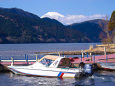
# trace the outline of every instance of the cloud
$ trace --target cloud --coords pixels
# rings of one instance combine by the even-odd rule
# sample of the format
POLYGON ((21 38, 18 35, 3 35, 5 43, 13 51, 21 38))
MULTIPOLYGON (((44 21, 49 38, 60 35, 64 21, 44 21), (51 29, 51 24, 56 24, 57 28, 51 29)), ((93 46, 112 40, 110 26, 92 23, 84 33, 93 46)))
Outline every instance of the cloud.
POLYGON ((89 16, 81 15, 69 15, 65 16, 57 12, 49 12, 45 14, 40 18, 48 17, 52 19, 55 19, 66 25, 73 24, 74 23, 78 23, 90 20, 97 19, 102 19, 106 16, 105 15, 97 14, 89 16))

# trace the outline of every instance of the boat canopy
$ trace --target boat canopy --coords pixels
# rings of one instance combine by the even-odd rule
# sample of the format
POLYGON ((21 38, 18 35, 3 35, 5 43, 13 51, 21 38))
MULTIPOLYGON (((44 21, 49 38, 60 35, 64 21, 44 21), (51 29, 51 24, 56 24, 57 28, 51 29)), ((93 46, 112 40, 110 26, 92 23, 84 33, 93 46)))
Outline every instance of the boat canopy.
POLYGON ((72 64, 69 58, 58 56, 51 55, 47 55, 43 57, 39 60, 37 61, 43 64, 44 65, 55 68, 59 68, 68 67, 72 67, 72 64))
POLYGON ((53 60, 53 61, 57 59, 58 58, 60 58, 60 56, 48 55, 47 55, 43 57, 39 60, 37 61, 39 62, 46 58, 46 59, 53 60))

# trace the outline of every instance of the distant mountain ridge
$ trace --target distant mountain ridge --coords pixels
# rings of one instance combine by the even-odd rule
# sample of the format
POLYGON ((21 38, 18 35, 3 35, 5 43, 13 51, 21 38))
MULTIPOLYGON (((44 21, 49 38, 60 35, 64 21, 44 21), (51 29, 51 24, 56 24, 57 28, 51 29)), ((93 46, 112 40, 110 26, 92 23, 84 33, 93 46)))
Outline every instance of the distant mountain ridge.
MULTIPOLYGON (((100 32, 103 33, 104 33, 101 27, 99 27, 99 24, 93 23, 94 22, 86 24, 85 25, 86 26, 89 25, 87 31, 85 26, 85 29, 83 26, 84 26, 84 23, 76 24, 74 24, 67 26, 64 25, 58 21, 54 19, 46 18, 41 18, 36 15, 33 14, 22 10, 23 9, 11 8, 0 8, 0 43, 58 43, 63 43, 68 42, 66 43, 75 42, 100 42, 101 39, 99 37, 100 32), (93 33, 96 31, 97 31, 96 38, 93 37, 95 37, 94 34, 90 34, 93 33), (95 29, 91 30, 92 27, 89 26, 94 26, 92 25, 96 26, 95 29), (87 33, 90 31, 92 31, 91 33, 87 33), (88 34, 90 35, 87 35, 88 34)), ((102 21, 101 19, 100 21, 102 21)), ((88 22, 90 22, 89 20, 88 22)))
POLYGON ((68 27, 70 27, 79 31, 83 33, 83 35, 84 33, 86 37, 88 37, 90 42, 93 42, 95 39, 95 42, 100 42, 102 39, 102 35, 104 38, 105 34, 105 33, 103 29, 104 29, 104 24, 105 26, 107 21, 100 19, 96 19, 94 20, 87 21, 80 23, 75 23, 71 25, 68 25, 68 27))
POLYGON ((87 15, 70 15, 72 14, 68 15, 64 15, 58 12, 47 12, 47 13, 41 16, 41 18, 43 18, 47 17, 53 19, 55 19, 59 21, 65 25, 69 25, 74 23, 78 23, 86 21, 98 19, 102 19, 105 18, 105 15, 98 14, 86 16, 87 15))

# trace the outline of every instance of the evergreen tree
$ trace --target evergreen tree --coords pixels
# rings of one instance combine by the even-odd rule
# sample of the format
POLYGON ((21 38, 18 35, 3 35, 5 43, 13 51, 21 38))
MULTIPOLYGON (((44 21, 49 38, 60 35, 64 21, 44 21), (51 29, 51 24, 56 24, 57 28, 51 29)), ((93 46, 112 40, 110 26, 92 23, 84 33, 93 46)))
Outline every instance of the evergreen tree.
POLYGON ((108 30, 111 36, 111 41, 115 43, 115 11, 113 11, 108 25, 108 30))

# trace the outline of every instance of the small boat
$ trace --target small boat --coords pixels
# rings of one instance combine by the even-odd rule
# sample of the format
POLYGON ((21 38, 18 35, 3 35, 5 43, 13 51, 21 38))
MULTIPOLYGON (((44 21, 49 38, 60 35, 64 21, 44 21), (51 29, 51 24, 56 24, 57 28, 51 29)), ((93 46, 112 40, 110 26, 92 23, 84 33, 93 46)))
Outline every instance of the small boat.
POLYGON ((82 75, 89 75, 87 74, 91 75, 92 74, 92 70, 90 66, 90 64, 85 64, 84 68, 83 66, 82 68, 81 66, 77 68, 77 67, 74 66, 71 62, 69 58, 59 56, 51 55, 47 55, 45 56, 38 60, 39 61, 34 63, 34 64, 26 66, 8 66, 8 69, 12 71, 12 72, 16 74, 27 75, 33 76, 48 77, 54 77, 65 78, 69 78, 78 77, 82 75))
POLYGON ((97 63, 101 66, 99 68, 103 70, 114 71, 115 71, 115 63, 97 63))

